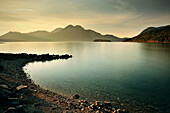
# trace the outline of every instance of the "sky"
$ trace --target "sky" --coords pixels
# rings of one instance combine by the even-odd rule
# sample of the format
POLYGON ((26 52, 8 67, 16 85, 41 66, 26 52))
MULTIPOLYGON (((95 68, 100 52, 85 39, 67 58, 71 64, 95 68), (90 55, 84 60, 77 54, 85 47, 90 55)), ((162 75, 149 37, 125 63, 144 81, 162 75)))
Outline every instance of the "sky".
POLYGON ((80 25, 87 29, 92 29, 103 34, 111 34, 120 37, 132 37, 138 34, 144 29, 151 26, 155 27, 162 26, 170 24, 170 0, 0 0, 0 35, 4 34, 10 31, 16 31, 20 32, 25 33, 37 30, 44 30, 51 31, 59 27, 65 27, 70 24, 75 25, 80 25))

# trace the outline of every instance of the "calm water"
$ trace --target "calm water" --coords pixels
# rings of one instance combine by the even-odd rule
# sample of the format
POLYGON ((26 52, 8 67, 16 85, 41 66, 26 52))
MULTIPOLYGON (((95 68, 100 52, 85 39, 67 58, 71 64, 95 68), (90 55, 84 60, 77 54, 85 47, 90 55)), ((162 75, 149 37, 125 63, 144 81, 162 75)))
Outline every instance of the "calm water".
POLYGON ((153 105, 166 107, 170 106, 170 97, 169 99, 170 91, 170 44, 157 44, 135 43, 131 43, 115 42, 110 43, 78 42, 62 42, 50 43, 52 42, 44 43, 12 43, 0 44, 0 52, 8 52, 19 53, 23 52, 40 54, 44 53, 57 54, 63 54, 67 53, 73 55, 73 58, 66 60, 56 60, 44 63, 40 62, 31 63, 24 67, 25 71, 30 74, 32 79, 37 83, 46 88, 55 90, 56 91, 67 96, 70 96, 74 94, 80 94, 83 98, 91 100, 109 100, 113 101, 120 100, 128 100, 130 101, 135 100, 153 105))

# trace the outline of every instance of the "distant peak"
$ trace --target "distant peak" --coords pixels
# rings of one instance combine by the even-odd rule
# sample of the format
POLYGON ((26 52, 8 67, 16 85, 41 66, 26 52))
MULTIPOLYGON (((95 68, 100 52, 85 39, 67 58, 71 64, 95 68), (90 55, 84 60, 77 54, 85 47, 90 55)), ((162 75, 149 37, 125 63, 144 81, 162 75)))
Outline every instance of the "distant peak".
POLYGON ((51 33, 55 33, 60 31, 64 28, 59 27, 61 28, 57 28, 52 31, 51 32, 51 33))
POLYGON ((32 31, 35 32, 49 32, 45 30, 38 30, 36 31, 32 31))
POLYGON ((73 28, 84 29, 81 25, 77 25, 73 26, 74 25, 69 25, 66 27, 64 28, 73 28))
POLYGON ((78 27, 83 28, 81 25, 77 25, 74 27, 78 27))
POLYGON ((75 28, 81 29, 85 30, 84 29, 82 26, 78 25, 76 25, 75 28))
POLYGON ((70 24, 71 25, 66 26, 66 28, 70 28, 74 27, 74 26, 70 24))

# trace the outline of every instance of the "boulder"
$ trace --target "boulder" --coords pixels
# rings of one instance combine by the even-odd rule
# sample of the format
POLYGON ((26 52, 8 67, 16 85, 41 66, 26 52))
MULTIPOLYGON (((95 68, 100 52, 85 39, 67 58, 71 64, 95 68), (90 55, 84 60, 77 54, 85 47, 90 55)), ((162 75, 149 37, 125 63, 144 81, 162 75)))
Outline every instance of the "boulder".
POLYGON ((81 97, 77 94, 76 94, 72 97, 75 99, 79 99, 81 97))

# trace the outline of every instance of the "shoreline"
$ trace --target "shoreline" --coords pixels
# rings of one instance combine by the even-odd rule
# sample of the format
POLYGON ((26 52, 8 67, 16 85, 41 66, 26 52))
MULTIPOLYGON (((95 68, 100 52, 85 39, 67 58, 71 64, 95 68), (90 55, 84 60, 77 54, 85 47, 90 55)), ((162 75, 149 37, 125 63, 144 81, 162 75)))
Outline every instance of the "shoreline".
POLYGON ((0 112, 2 112, 6 113, 10 111, 16 112, 16 113, 20 112, 33 113, 52 113, 69 112, 73 112, 71 113, 78 112, 111 112, 116 111, 114 112, 120 113, 118 112, 128 113, 128 111, 124 109, 117 109, 113 108, 110 102, 106 102, 103 104, 99 102, 92 103, 85 100, 80 99, 80 96, 77 94, 74 95, 73 98, 69 98, 61 95, 55 92, 50 91, 41 87, 33 82, 27 75, 23 70, 23 67, 27 64, 31 62, 40 61, 44 61, 42 62, 58 59, 67 59, 73 57, 70 55, 52 55, 46 54, 42 55, 30 54, 23 53, 25 54, 18 54, 0 53, 0 92, 2 96, 1 95, 0 102, 0 112))
POLYGON ((42 62, 53 60, 63 59, 67 59, 73 57, 70 55, 52 55, 46 54, 42 55, 30 54, 23 53, 25 54, 18 54, 0 53, 0 92, 2 96, 1 95, 0 102, 0 112, 15 111, 16 113, 20 112, 27 113, 54 113, 67 112, 71 113, 78 112, 82 112, 87 113, 85 112, 103 113, 107 112, 122 113, 136 112, 137 113, 142 111, 144 113, 150 112, 161 113, 161 111, 157 110, 156 110, 150 106, 146 107, 140 106, 138 108, 131 105, 125 108, 120 105, 123 103, 117 103, 113 104, 113 103, 109 101, 101 102, 102 101, 89 102, 85 100, 82 100, 78 94, 76 94, 71 98, 69 98, 59 94, 56 92, 45 89, 34 83, 27 75, 23 70, 23 67, 27 64, 31 62, 41 61, 42 62))
POLYGON ((121 42, 130 42, 143 43, 147 43, 160 44, 170 44, 170 42, 166 42, 156 41, 128 41, 125 40, 121 42))

